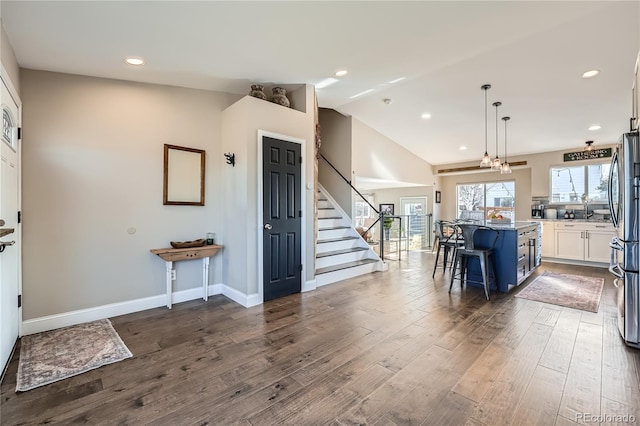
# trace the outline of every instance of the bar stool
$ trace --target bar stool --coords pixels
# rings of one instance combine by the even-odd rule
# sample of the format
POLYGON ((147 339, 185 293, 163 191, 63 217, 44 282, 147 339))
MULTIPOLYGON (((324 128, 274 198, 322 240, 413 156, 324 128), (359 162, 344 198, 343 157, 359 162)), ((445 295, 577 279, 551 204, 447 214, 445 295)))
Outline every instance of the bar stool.
POLYGON ((455 256, 457 248, 463 246, 464 242, 461 236, 459 235, 457 226, 454 223, 440 220, 436 220, 434 223, 436 232, 437 244, 437 249, 432 278, 434 277, 438 264, 441 249, 443 249, 443 270, 446 270, 449 253, 449 251, 453 251, 452 256, 452 266, 455 256), (445 228, 449 229, 451 233, 445 233, 445 228))
POLYGON ((493 259, 493 249, 499 236, 499 231, 489 227, 471 224, 458 224, 462 232, 464 240, 464 246, 457 249, 453 263, 453 271, 451 277, 449 292, 450 294, 455 279, 459 278, 461 283, 461 287, 468 282, 475 282, 483 284, 486 299, 489 300, 491 279, 497 288, 497 282, 495 272, 492 261, 493 259), (468 273, 467 269, 468 261, 470 257, 476 257, 479 259, 482 276, 482 281, 467 280, 468 273), (476 247, 474 240, 475 234, 477 230, 483 230, 493 233, 493 238, 486 248, 476 247))

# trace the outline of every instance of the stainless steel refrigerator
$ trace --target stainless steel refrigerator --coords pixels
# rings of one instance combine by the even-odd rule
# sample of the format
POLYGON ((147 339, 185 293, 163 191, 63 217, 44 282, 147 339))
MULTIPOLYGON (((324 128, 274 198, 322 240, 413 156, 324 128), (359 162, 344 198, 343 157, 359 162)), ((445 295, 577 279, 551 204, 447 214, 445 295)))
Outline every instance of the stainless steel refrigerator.
POLYGON ((627 345, 640 348, 640 253, 639 249, 640 233, 640 144, 638 132, 623 134, 613 154, 608 183, 609 193, 609 205, 612 221, 617 231, 617 236, 613 238, 610 244, 612 251, 610 271, 615 276, 614 284, 617 288, 618 312, 618 327, 622 337, 627 345))

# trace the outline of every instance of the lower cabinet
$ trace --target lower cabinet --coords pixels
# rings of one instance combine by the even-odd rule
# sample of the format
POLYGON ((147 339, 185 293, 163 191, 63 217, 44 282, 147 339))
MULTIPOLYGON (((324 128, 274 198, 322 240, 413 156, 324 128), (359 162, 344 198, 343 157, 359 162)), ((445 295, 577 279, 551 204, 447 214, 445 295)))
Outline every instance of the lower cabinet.
POLYGON ((609 242, 616 234, 615 230, 611 224, 605 223, 602 224, 574 222, 570 223, 559 223, 555 222, 555 252, 549 256, 563 259, 604 263, 608 263, 610 254, 609 242))
POLYGON ((555 222, 545 221, 541 222, 542 226, 542 242, 541 246, 542 256, 547 257, 555 257, 555 222))

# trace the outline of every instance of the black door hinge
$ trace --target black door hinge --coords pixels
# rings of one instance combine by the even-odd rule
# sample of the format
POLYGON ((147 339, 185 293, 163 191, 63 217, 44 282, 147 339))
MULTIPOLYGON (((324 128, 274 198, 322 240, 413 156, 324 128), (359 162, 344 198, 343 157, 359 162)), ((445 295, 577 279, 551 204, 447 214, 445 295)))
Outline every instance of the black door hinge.
POLYGON ((22 296, 20 295, 18 295, 18 307, 19 309, 22 305, 22 296))
POLYGON ((303 270, 303 266, 301 263, 299 266, 299 271, 302 271, 303 270))
POLYGON ((17 223, 21 223, 21 211, 18 211, 17 214, 17 223))
POLYGON ((303 158, 301 155, 299 158, 300 163, 302 164, 303 160, 303 158))
POLYGON ((299 217, 302 217, 302 210, 299 210, 299 217))
POLYGON ((18 127, 17 130, 17 139, 20 140, 21 140, 21 127, 18 127))

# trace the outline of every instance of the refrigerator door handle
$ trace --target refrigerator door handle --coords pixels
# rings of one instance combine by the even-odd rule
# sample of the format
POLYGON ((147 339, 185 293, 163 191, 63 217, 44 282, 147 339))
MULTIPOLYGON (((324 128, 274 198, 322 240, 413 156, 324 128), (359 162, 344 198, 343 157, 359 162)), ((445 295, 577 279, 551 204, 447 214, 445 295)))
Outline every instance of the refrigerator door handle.
POLYGON ((608 187, 608 205, 610 212, 611 217, 613 224, 616 229, 618 228, 618 220, 617 213, 614 209, 613 196, 613 179, 614 171, 618 170, 617 164, 619 160, 618 157, 618 152, 616 151, 613 155, 609 172, 608 187))

